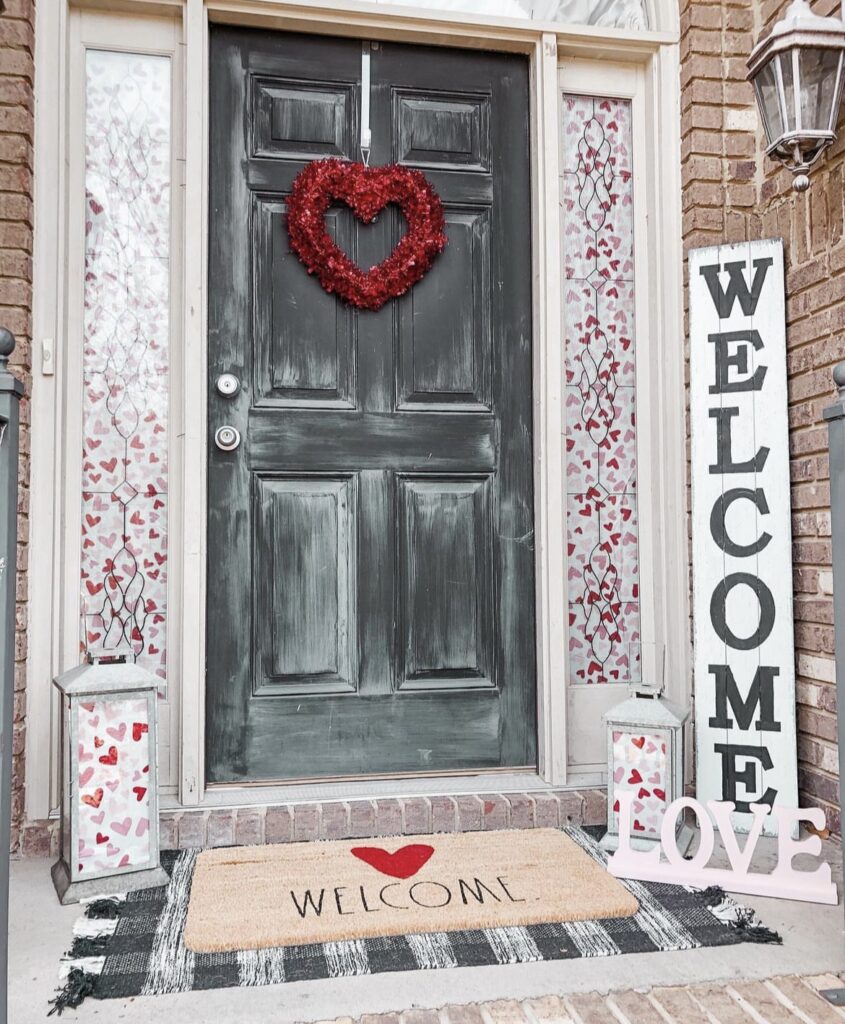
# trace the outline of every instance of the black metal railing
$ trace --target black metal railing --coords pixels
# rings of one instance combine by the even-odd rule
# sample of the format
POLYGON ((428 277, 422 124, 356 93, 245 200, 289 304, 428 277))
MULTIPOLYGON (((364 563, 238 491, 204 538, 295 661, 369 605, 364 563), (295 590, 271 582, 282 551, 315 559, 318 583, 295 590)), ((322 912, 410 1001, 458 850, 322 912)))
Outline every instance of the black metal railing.
POLYGON ((0 1024, 7 1024, 8 905, 9 895, 9 854, 11 835, 12 751, 15 655, 18 472, 19 444, 19 403, 24 390, 22 383, 8 370, 8 361, 15 347, 15 337, 7 330, 0 328, 0 624, 2 647, 0 673, 0 1024))
POLYGON ((824 410, 824 418, 828 422, 831 502, 831 539, 834 599, 834 609, 838 739, 840 793, 840 822, 843 817, 843 784, 845 780, 845 361, 834 367, 833 379, 839 393, 835 402, 824 410))

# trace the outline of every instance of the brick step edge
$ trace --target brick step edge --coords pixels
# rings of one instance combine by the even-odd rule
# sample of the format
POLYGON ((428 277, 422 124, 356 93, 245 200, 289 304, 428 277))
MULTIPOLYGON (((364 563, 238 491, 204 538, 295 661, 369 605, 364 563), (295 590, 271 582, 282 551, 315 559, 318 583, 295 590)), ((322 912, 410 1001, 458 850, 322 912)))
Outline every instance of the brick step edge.
MULTIPOLYGON (((506 829, 525 829, 576 824, 596 825, 606 823, 606 793, 603 788, 544 792, 396 798, 243 807, 235 809, 167 810, 160 813, 161 849, 179 849, 302 841, 506 829)), ((24 824, 17 849, 22 857, 58 856, 58 821, 42 820, 24 824)))

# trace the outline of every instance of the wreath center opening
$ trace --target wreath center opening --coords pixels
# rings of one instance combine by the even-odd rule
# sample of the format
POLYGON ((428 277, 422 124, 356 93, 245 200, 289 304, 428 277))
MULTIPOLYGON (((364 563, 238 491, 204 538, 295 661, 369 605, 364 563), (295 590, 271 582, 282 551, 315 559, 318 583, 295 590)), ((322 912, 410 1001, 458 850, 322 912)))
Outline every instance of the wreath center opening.
POLYGON ((368 273, 381 264, 392 254, 401 240, 408 232, 408 223, 397 203, 389 203, 370 221, 363 221, 343 200, 334 200, 327 211, 326 224, 328 235, 343 254, 364 272, 368 273), (389 218, 389 231, 382 232, 384 218, 389 218), (328 216, 333 213, 341 216, 328 216))

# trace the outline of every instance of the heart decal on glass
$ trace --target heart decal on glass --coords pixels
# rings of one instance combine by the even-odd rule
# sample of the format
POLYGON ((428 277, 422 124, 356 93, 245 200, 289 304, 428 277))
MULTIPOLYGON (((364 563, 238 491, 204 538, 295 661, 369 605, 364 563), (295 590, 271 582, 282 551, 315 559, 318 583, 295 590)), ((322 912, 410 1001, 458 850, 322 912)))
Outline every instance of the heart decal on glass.
POLYGON ((361 163, 331 159, 310 162, 294 181, 287 205, 287 224, 291 247, 310 273, 316 275, 324 289, 356 307, 376 311, 392 298, 403 295, 426 274, 435 258, 446 247, 445 221, 441 201, 421 171, 395 164, 370 168, 361 163), (388 258, 368 270, 361 269, 338 246, 329 234, 325 224, 325 214, 334 201, 345 203, 362 222, 369 224, 388 204, 397 204, 407 223, 407 230, 388 258))
POLYGON ((434 853, 434 848, 427 844, 408 844, 391 853, 379 847, 356 847, 351 849, 352 855, 366 863, 381 873, 395 878, 406 879, 416 874, 428 861, 434 853))

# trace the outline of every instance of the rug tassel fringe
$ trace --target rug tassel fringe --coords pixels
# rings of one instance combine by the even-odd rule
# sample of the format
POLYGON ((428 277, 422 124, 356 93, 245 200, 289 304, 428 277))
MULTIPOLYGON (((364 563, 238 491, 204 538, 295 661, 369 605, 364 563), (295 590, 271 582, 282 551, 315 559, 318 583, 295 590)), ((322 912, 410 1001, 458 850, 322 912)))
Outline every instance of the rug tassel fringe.
POLYGON ((86 916, 90 919, 116 919, 120 914, 121 906, 125 898, 124 896, 111 896, 95 898, 86 902, 85 907, 86 916))
POLYGON ((86 997, 93 994, 96 980, 96 975, 87 974, 82 968, 72 967, 69 972, 64 985, 58 992, 55 998, 50 1001, 52 1008, 48 1011, 48 1016, 55 1014, 60 1016, 65 1009, 75 1009, 80 1006, 86 997))
POLYGON ((747 908, 739 907, 736 918, 730 925, 743 936, 744 941, 763 944, 782 944, 782 938, 779 933, 756 921, 755 912, 747 908))
POLYGON ((74 940, 69 956, 73 960, 92 957, 100 957, 105 955, 109 940, 112 932, 102 934, 93 936, 89 935, 81 935, 74 940))
POLYGON ((96 938, 102 936, 108 937, 113 934, 116 929, 118 919, 114 918, 106 919, 95 919, 91 920, 86 917, 80 917, 75 923, 73 929, 73 934, 75 938, 96 938))
POLYGON ((97 980, 104 967, 108 940, 115 932, 126 895, 121 894, 105 897, 97 897, 81 901, 84 914, 74 923, 73 932, 74 938, 72 947, 62 960, 59 971, 59 979, 63 984, 50 1004, 48 1016, 59 1015, 66 1009, 77 1009, 88 996, 94 995, 97 980))
POLYGON ((717 906, 725 901, 727 897, 725 891, 719 886, 711 886, 696 893, 697 897, 705 906, 710 907, 717 906))

